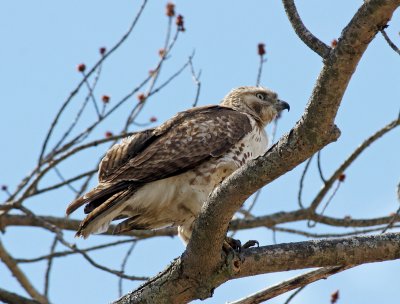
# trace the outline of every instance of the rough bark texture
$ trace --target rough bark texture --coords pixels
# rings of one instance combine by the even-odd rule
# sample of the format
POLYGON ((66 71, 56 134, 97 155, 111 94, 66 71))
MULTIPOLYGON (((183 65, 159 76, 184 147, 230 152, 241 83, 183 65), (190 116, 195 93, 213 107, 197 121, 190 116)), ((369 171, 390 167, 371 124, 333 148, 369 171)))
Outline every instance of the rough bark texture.
POLYGON ((204 299, 211 296, 215 288, 229 279, 269 272, 312 267, 359 264, 370 262, 400 258, 400 238, 398 234, 390 234, 379 236, 306 242, 263 247, 246 251, 241 255, 232 255, 224 256, 220 251, 231 218, 245 200, 258 189, 291 170, 325 146, 339 138, 340 132, 333 123, 344 93, 362 55, 376 34, 390 19, 394 10, 400 5, 400 0, 383 1, 379 0, 364 1, 364 3, 343 31, 337 45, 325 58, 323 67, 303 116, 291 131, 287 134, 263 156, 251 162, 231 176, 211 194, 198 219, 191 240, 182 256, 163 272, 136 290, 124 296, 114 303, 185 303, 195 299, 204 299))

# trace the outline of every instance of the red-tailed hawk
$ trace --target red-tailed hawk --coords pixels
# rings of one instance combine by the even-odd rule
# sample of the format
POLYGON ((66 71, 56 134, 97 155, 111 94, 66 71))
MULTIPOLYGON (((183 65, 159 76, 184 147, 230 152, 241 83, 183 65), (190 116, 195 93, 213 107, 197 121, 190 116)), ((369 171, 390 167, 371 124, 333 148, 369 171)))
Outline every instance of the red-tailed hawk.
POLYGON ((91 234, 105 232, 112 220, 125 219, 116 226, 114 233, 120 233, 134 229, 154 229, 169 226, 178 226, 179 235, 186 244, 191 236, 193 224, 209 194, 230 174, 248 161, 266 152, 268 142, 264 127, 275 118, 280 111, 290 108, 286 102, 279 100, 276 93, 261 87, 240 87, 233 90, 222 100, 221 104, 194 108, 179 113, 158 127, 137 133, 125 139, 111 148, 100 163, 99 170, 99 184, 93 189, 70 204, 66 210, 67 216, 85 203, 84 213, 88 214, 81 223, 76 235, 86 238, 91 234))

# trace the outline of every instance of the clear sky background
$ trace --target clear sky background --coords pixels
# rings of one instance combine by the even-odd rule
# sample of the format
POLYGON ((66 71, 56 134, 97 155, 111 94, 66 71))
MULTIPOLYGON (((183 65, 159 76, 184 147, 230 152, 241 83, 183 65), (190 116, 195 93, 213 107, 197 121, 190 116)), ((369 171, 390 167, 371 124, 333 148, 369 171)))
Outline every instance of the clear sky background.
MULTIPOLYGON (((12 191, 25 175, 34 168, 46 132, 61 103, 82 78, 75 68, 82 61, 89 67, 99 59, 98 48, 103 46, 110 48, 128 28, 138 9, 140 1, 15 1, 0 1, 0 126, 2 141, 0 153, 0 184, 7 184, 12 191)), ((267 61, 261 83, 274 90, 291 105, 291 111, 284 114, 279 123, 278 136, 290 130, 301 116, 322 66, 321 59, 301 42, 292 29, 280 1, 177 1, 175 10, 185 17, 186 32, 181 35, 170 59, 166 63, 162 80, 179 68, 195 49, 194 67, 202 71, 199 105, 218 103, 228 91, 237 86, 255 84, 258 66, 257 43, 266 43, 267 61)), ((330 174, 364 139, 396 117, 400 104, 399 75, 400 57, 387 46, 382 36, 378 35, 364 55, 344 97, 336 122, 342 131, 339 141, 328 146, 322 153, 322 163, 326 175, 330 174)), ((354 163, 346 173, 347 178, 325 214, 338 217, 349 215, 356 218, 385 216, 398 209, 395 191, 399 178, 400 133, 398 129, 382 138, 354 163)), ((152 1, 148 3, 140 21, 129 39, 104 65, 96 96, 111 95, 111 102, 119 100, 141 81, 158 61, 158 51, 163 45, 166 28, 165 1, 152 1)), ((331 292, 340 289, 340 303, 394 303, 398 297, 399 261, 394 261, 361 266, 310 285, 296 297, 293 303, 329 303, 331 292)), ((117 278, 92 267, 78 255, 55 260, 49 296, 54 303, 106 303, 118 298, 117 278)), ((300 15, 310 30, 327 44, 337 38, 363 1, 310 1, 297 1, 300 15)), ((184 71, 173 83, 149 101, 137 121, 146 123, 153 115, 158 118, 157 124, 192 105, 196 89, 189 71, 184 71)), ((156 238, 139 243, 127 265, 127 274, 154 275, 183 252, 184 247, 178 238, 156 238)), ((258 215, 297 208, 297 191, 303 164, 265 188, 253 212, 258 215)), ((32 257, 47 253, 52 241, 41 228, 9 228, 0 238, 15 257, 32 257)), ((217 289, 213 298, 205 303, 221 303, 241 297, 304 271, 264 275, 230 282, 217 289)), ((39 214, 61 216, 74 194, 67 189, 28 200, 26 205, 39 214)), ((75 164, 60 168, 67 177, 92 167, 108 146, 100 146, 77 158, 75 164)), ((101 137, 106 131, 119 132, 127 112, 138 101, 134 96, 121 110, 96 129, 94 135, 101 137)), ((128 245, 90 255, 99 262, 118 269, 128 245)), ((241 240, 258 239, 261 245, 272 244, 272 231, 260 228, 236 234, 241 240)), ((306 205, 322 186, 314 166, 306 180, 304 199, 306 205)), ((7 269, 0 264, 0 287, 26 295, 7 269)), ((44 263, 22 266, 38 289, 42 291, 44 263)), ((74 240, 72 232, 65 232, 68 240, 84 247, 109 241, 113 237, 95 236, 85 240, 74 240)), ((387 31, 399 46, 400 15, 397 11, 387 31)), ((278 233, 277 242, 306 240, 302 237, 278 233)), ((131 290, 139 283, 124 281, 124 292, 131 290)), ((327 232, 333 230, 318 224, 314 232, 327 232)), ((288 295, 275 298, 270 303, 283 303, 288 295)), ((293 227, 306 229, 306 223, 300 223, 293 227)), ((73 117, 67 115, 62 122, 67 124, 73 117)), ((83 218, 82 210, 72 217, 83 218)), ((58 181, 54 175, 47 183, 58 181)), ((0 193, 1 201, 7 197, 0 193)))

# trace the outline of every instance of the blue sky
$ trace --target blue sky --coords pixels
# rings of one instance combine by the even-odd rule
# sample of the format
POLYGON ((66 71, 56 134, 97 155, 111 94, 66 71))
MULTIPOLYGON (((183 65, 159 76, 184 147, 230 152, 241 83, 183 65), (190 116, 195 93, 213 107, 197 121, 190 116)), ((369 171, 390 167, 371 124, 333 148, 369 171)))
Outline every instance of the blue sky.
MULTIPOLYGON (((75 68, 82 61, 89 67, 99 59, 98 48, 103 46, 110 48, 128 28, 139 6, 139 1, 43 1, 38 2, 26 1, 4 1, 0 3, 0 36, 2 40, 0 51, 0 128, 2 135, 0 170, 0 184, 6 184, 12 189, 35 165, 49 124, 65 98, 82 78, 75 68)), ((321 59, 299 40, 290 26, 280 1, 225 1, 175 1, 177 12, 184 15, 186 31, 180 37, 170 59, 166 63, 161 81, 177 70, 195 49, 194 66, 202 71, 199 105, 218 103, 228 91, 237 86, 255 84, 258 65, 257 43, 266 43, 267 61, 261 83, 278 92, 279 96, 290 103, 291 111, 284 114, 279 124, 278 137, 289 130, 301 116, 322 66, 321 59)), ((363 57, 345 95, 336 122, 342 131, 339 141, 328 146, 322 153, 322 165, 327 176, 368 136, 395 118, 399 110, 399 56, 388 47, 379 34, 363 57)), ((394 189, 399 181, 400 164, 398 158, 400 143, 399 130, 394 130, 375 144, 348 169, 346 181, 325 213, 333 216, 372 217, 387 215, 398 208, 394 189)), ((129 40, 106 62, 96 95, 110 94, 112 103, 127 94, 156 64, 166 31, 165 1, 149 1, 141 19, 129 40)), ((399 262, 395 261, 358 267, 307 287, 292 303, 329 303, 329 295, 338 288, 341 293, 341 301, 351 303, 392 302, 397 295, 397 277, 399 262)), ((54 303, 105 303, 117 298, 117 279, 90 266, 78 256, 55 260, 50 296, 54 303)), ((327 44, 337 38, 363 1, 310 1, 298 1, 299 13, 310 30, 327 44)), ((154 275, 185 250, 178 238, 157 238, 139 243, 127 265, 128 274, 154 275)), ((138 120, 147 123, 152 115, 162 122, 177 112, 191 106, 196 90, 189 71, 185 71, 168 87, 149 101, 138 120)), ((297 190, 303 164, 266 187, 253 212, 259 215, 297 208, 297 190)), ((10 227, 1 238, 15 257, 32 257, 46 253, 52 241, 42 229, 10 227)), ((266 275, 230 282, 216 290, 215 296, 205 303, 221 303, 227 300, 233 300, 301 272, 291 272, 266 275)), ((62 216, 73 195, 67 188, 26 201, 27 206, 39 214, 62 216)), ((89 151, 61 169, 66 176, 74 176, 84 168, 90 169, 107 147, 101 146, 89 151)), ((101 138, 106 131, 119 132, 127 112, 137 101, 135 97, 95 131, 94 135, 101 138)), ((128 246, 91 254, 96 261, 118 269, 128 246)), ((304 202, 309 202, 322 185, 313 166, 305 185, 304 202)), ((272 231, 260 228, 237 234, 243 240, 256 237, 262 245, 272 244, 272 231)), ((38 289, 42 290, 44 264, 22 266, 38 289)), ((0 264, 0 286, 24 294, 4 266, 0 264)), ((84 241, 74 239, 72 232, 65 232, 68 240, 84 247, 107 241, 113 237, 94 236, 84 241)), ((398 12, 390 23, 388 34, 399 44, 400 17, 398 12)), ((277 242, 306 239, 278 233, 277 242)), ((124 282, 124 292, 134 289, 136 283, 124 282)), ((319 224, 314 231, 333 231, 319 224)), ((66 125, 72 118, 70 112, 61 122, 66 125)), ((275 299, 270 303, 283 303, 286 296, 275 299)), ((58 181, 55 175, 48 178, 47 183, 58 181)), ((306 225, 301 223, 294 227, 305 229, 306 225)), ((82 101, 84 94, 77 98, 76 104, 82 101)), ((73 217, 82 218, 82 211, 73 217)), ((0 192, 1 201, 7 197, 0 192)), ((54 133, 61 134, 61 128, 54 133)))

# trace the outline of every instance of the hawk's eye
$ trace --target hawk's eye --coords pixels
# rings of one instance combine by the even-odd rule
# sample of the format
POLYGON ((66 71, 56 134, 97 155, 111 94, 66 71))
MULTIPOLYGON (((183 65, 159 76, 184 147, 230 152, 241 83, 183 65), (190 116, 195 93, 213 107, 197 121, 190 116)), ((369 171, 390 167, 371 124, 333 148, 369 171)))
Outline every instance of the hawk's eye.
POLYGON ((265 96, 263 94, 259 93, 258 94, 257 92, 256 97, 262 100, 266 99, 265 98, 265 96))

